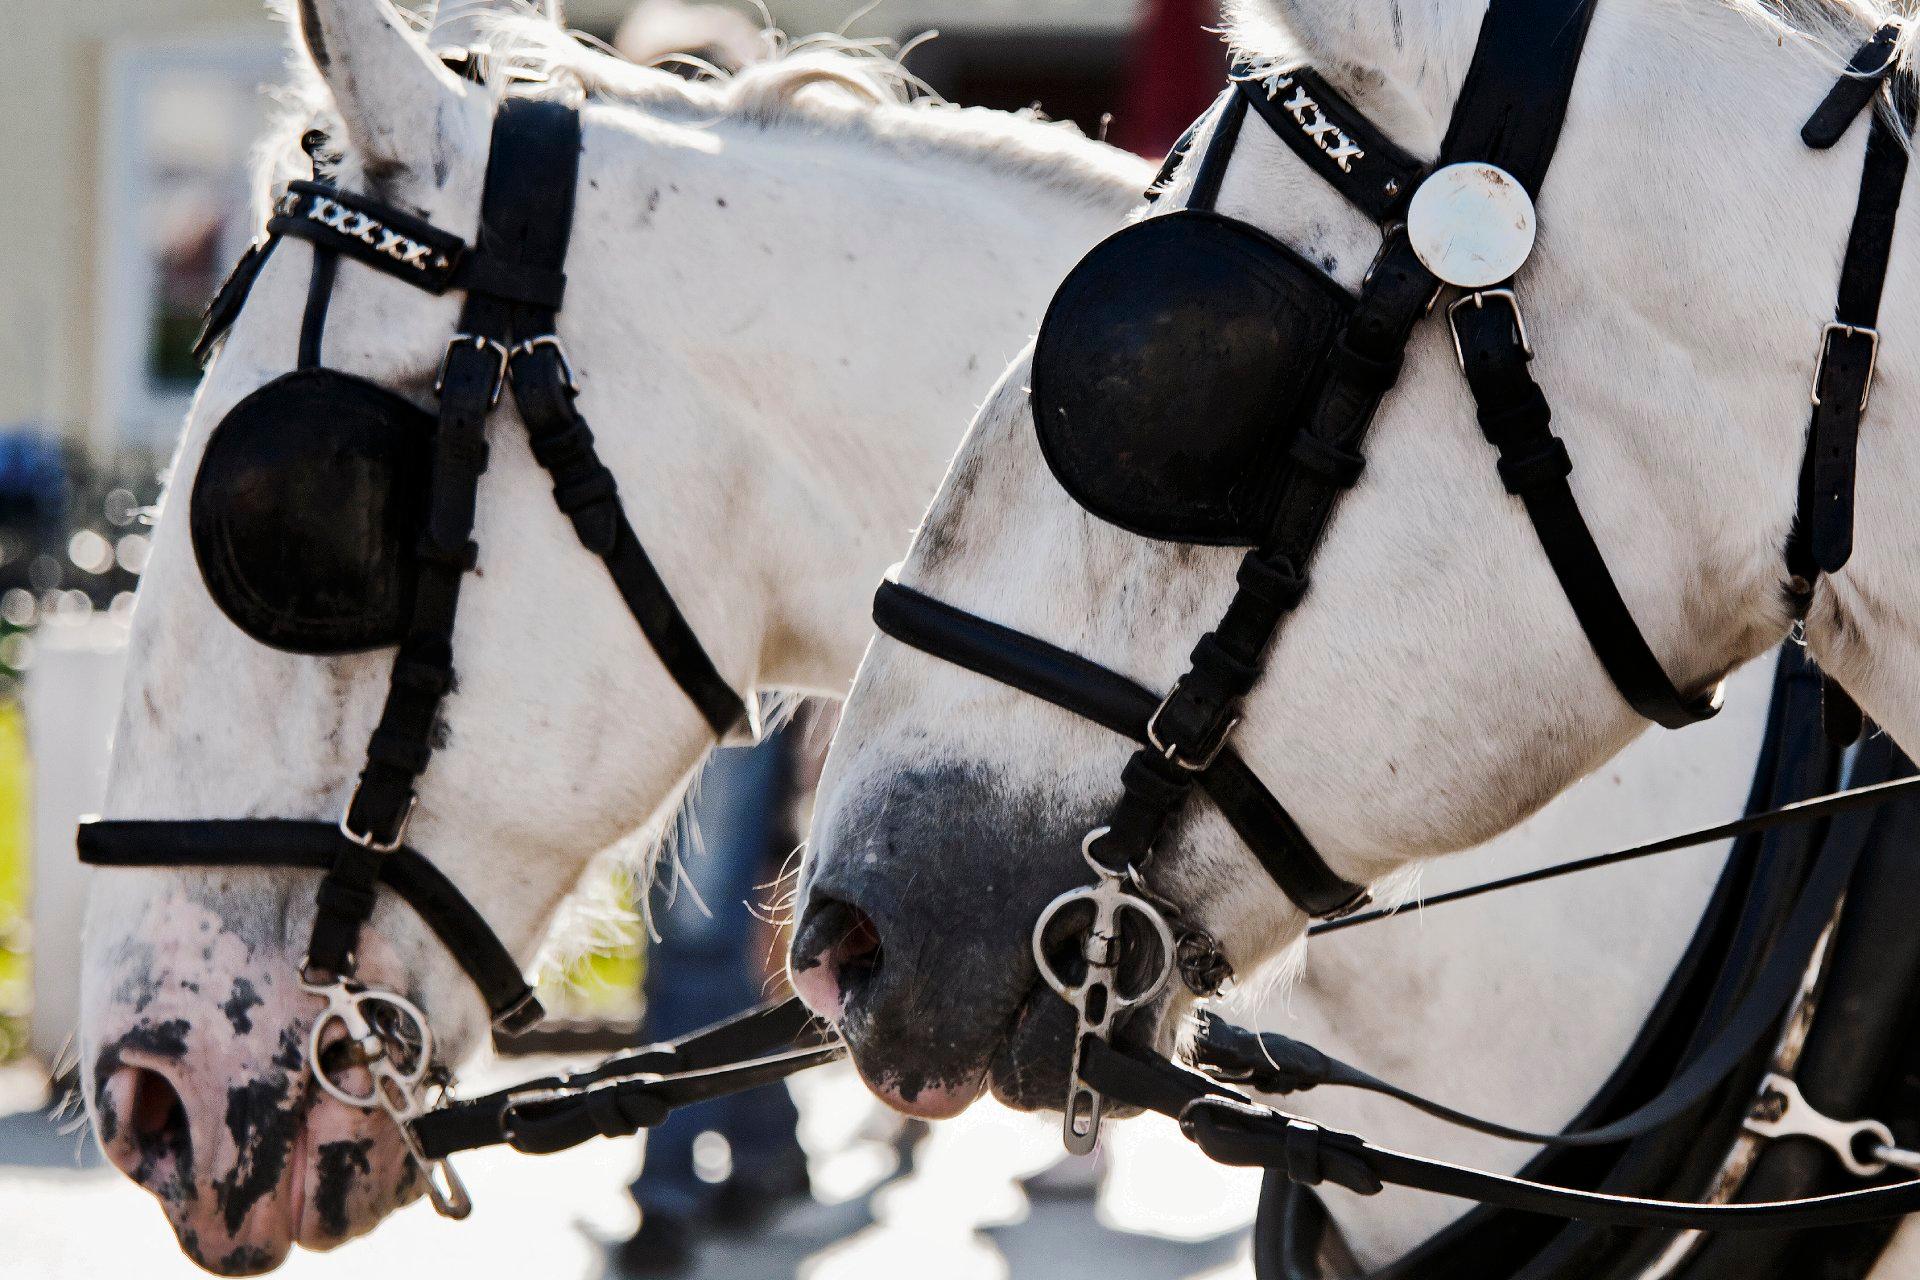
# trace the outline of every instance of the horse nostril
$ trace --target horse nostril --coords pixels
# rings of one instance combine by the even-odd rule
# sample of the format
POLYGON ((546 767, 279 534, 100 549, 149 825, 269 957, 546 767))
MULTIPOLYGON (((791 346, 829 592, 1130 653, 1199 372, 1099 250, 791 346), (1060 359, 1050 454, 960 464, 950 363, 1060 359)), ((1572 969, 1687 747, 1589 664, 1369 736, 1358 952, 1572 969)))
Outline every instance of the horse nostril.
POLYGON ((129 1106, 128 1120, 136 1140, 146 1147, 169 1146, 186 1131, 187 1123, 184 1105, 172 1083, 156 1072, 143 1069, 133 1069, 135 1076, 129 1106))
POLYGON ((108 1076, 100 1092, 98 1126, 103 1148, 111 1161, 128 1175, 152 1190, 185 1174, 191 1163, 191 1138, 187 1108, 177 1086, 162 1071, 121 1065, 108 1076))
POLYGON ((817 896, 808 908, 791 947, 791 967, 795 987, 817 1012, 836 1017, 847 996, 871 981, 882 965, 884 950, 879 929, 865 912, 842 900, 817 896))

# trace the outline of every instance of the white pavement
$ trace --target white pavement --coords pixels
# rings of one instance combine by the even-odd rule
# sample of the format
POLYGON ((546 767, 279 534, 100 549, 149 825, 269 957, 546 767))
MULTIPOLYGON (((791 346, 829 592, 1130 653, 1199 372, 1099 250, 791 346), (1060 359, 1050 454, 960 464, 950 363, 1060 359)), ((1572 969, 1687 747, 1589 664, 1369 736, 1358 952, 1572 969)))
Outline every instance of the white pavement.
MULTIPOLYGON (((1244 1238, 1257 1195, 1257 1175, 1211 1166, 1165 1122, 1151 1117, 1108 1127, 1113 1169, 1098 1203, 1028 1204, 1014 1181, 1046 1165, 1059 1151, 1056 1125, 982 1103, 959 1120, 934 1127, 908 1176, 887 1180, 893 1159, 887 1146, 858 1136, 874 1119, 870 1101, 849 1070, 834 1069, 800 1082, 804 1142, 813 1153, 818 1191, 827 1205, 754 1242, 714 1244, 698 1280, 1150 1280, 1240 1280, 1249 1275, 1244 1238)), ((423 1204, 410 1207, 366 1238, 326 1255, 297 1253, 277 1275, 290 1280, 429 1280, 604 1280, 606 1244, 630 1233, 637 1219, 623 1188, 635 1169, 636 1145, 601 1141, 565 1155, 539 1158, 484 1152, 460 1162, 477 1207, 467 1223, 441 1222, 423 1204)), ((56 1134, 34 1116, 0 1120, 0 1276, 32 1280, 186 1280, 204 1275, 180 1255, 154 1201, 109 1169, 75 1167, 92 1140, 56 1134)))

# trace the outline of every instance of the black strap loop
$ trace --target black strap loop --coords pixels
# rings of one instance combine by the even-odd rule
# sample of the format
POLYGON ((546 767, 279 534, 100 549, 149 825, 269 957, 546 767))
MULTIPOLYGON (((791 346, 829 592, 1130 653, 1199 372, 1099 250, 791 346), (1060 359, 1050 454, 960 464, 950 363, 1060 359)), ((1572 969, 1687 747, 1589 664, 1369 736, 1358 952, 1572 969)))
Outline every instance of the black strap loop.
POLYGON ((1302 432, 1294 437, 1288 448, 1288 457, 1296 465, 1304 468, 1336 488, 1349 489, 1357 483, 1364 469, 1365 459, 1360 455, 1310 433, 1302 432))
POLYGON ((1572 460, 1563 442, 1557 437, 1549 437, 1528 453, 1501 457, 1497 464, 1504 486, 1510 494, 1521 496, 1550 484, 1566 480, 1573 471, 1572 460))

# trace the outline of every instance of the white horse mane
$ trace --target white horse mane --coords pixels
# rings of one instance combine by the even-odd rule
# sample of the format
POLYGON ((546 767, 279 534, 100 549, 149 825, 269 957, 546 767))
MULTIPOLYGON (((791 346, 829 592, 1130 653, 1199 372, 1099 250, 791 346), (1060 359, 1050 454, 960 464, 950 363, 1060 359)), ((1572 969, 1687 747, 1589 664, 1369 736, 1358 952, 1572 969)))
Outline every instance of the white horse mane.
MULTIPOLYGON (((1837 74, 1846 65, 1860 41, 1862 28, 1872 30, 1895 20, 1906 25, 1900 37, 1897 57, 1904 63, 1911 63, 1920 34, 1911 20, 1920 7, 1920 0, 1896 0, 1892 3, 1875 3, 1870 0, 1715 0, 1719 4, 1745 16, 1775 34, 1783 44, 1792 43, 1803 48, 1837 74)), ((1295 64, 1306 56, 1300 39, 1288 26, 1287 13, 1298 0, 1224 0, 1225 28, 1230 46, 1258 66, 1295 64)))
MULTIPOLYGON (((1034 109, 1012 112, 956 106, 939 97, 907 68, 888 42, 855 40, 831 34, 797 38, 768 29, 769 59, 730 73, 714 70, 695 81, 656 66, 642 66, 600 49, 538 14, 501 12, 483 20, 495 62, 486 88, 501 98, 520 77, 546 81, 545 93, 569 101, 635 107, 666 120, 698 126, 732 123, 813 134, 835 133, 910 157, 943 156, 973 161, 1004 174, 1107 202, 1115 169, 1103 157, 1080 145, 1086 135, 1071 121, 1053 121, 1034 109)), ((272 188, 304 173, 283 169, 300 155, 292 143, 305 131, 333 119, 331 98, 304 55, 290 58, 289 83, 280 95, 289 108, 262 144, 255 206, 262 224, 272 188)), ((279 13, 291 0, 268 0, 279 13)))

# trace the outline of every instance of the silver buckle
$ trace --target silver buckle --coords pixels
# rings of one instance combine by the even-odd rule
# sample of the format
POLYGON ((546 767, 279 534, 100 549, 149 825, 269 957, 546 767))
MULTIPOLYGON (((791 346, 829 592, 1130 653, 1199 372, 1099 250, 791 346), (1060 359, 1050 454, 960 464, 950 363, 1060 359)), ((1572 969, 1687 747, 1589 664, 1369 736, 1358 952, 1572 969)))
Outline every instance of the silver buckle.
POLYGON ((1864 414, 1869 404, 1876 375, 1881 335, 1876 328, 1857 326, 1836 321, 1826 324, 1822 330, 1820 348, 1811 383, 1810 398, 1813 406, 1818 407, 1822 405, 1820 389, 1828 356, 1836 336, 1853 337, 1866 336, 1870 341, 1869 363, 1858 411, 1864 414))
POLYGON ((443 394, 450 362, 455 350, 463 346, 471 346, 478 350, 491 351, 496 358, 490 391, 489 407, 496 407, 501 398, 512 353, 506 345, 494 339, 467 333, 458 333, 448 340, 435 380, 434 389, 436 395, 443 394))
POLYGON ((406 831, 419 801, 417 795, 410 797, 407 808, 391 842, 381 842, 370 833, 355 832, 350 825, 350 817, 353 805, 359 794, 357 787, 338 822, 338 830, 348 840, 375 853, 392 853, 404 845, 406 831))
POLYGON ((1508 288, 1476 290, 1458 299, 1448 307, 1448 320, 1458 364, 1464 373, 1466 366, 1463 344, 1458 327, 1457 316, 1460 310, 1470 303, 1478 309, 1483 308, 1487 299, 1499 299, 1507 304, 1512 313, 1516 335, 1526 356, 1531 360, 1534 354, 1523 312, 1514 291, 1508 288))
POLYGON ((1184 772, 1201 773, 1211 768, 1226 748, 1227 742, 1243 719, 1238 715, 1232 717, 1213 743, 1203 760, 1195 762, 1183 757, 1179 743, 1168 744, 1161 739, 1158 729, 1161 717, 1184 684, 1184 676, 1173 687, 1155 710, 1147 725, 1147 737, 1150 744, 1170 763, 1184 772))
POLYGON ((1898 1147, 1888 1126, 1876 1120, 1842 1121, 1820 1112, 1807 1101, 1794 1079, 1777 1072, 1767 1075, 1743 1125, 1747 1131, 1769 1140, 1790 1136, 1806 1137, 1820 1143, 1835 1155, 1850 1174, 1862 1178, 1878 1177, 1891 1165, 1911 1170, 1920 1162, 1920 1155, 1898 1147))
POLYGON ((546 334, 522 342, 512 348, 508 354, 509 363, 542 348, 551 349, 557 358, 565 385, 570 393, 578 395, 579 389, 574 368, 564 346, 556 334, 546 334))

